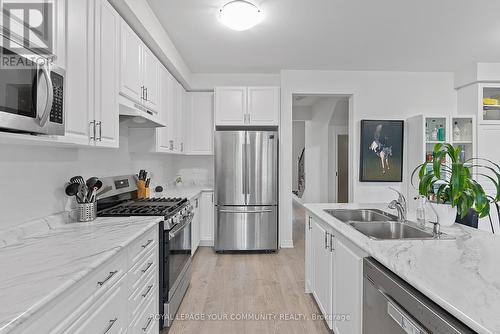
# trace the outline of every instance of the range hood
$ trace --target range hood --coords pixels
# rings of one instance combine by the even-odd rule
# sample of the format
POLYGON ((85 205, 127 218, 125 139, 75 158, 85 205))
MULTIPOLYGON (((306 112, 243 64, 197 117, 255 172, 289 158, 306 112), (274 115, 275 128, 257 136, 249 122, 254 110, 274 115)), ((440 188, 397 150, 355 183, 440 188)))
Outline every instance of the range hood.
POLYGON ((119 98, 119 110, 120 122, 126 122, 129 128, 150 128, 165 127, 166 125, 161 121, 157 115, 157 112, 152 111, 141 105, 132 101, 125 97, 120 95, 119 98))

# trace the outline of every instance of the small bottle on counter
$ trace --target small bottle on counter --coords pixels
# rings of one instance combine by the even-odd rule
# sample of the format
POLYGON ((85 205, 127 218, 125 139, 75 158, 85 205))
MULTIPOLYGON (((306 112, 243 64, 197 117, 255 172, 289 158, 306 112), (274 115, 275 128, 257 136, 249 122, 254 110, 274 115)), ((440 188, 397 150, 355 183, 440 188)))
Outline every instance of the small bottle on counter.
POLYGON ((417 224, 420 228, 424 229, 426 224, 426 218, 425 205, 427 200, 424 196, 420 196, 416 199, 418 200, 419 204, 416 210, 416 218, 417 224))

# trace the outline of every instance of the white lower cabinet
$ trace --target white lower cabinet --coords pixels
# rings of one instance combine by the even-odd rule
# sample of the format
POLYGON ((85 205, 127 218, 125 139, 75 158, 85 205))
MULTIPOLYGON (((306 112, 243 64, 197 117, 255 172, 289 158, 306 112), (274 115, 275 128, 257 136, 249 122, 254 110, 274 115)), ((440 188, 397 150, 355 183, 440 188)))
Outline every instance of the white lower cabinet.
POLYGON ((319 307, 329 328, 337 334, 362 334, 362 325, 363 257, 369 256, 326 223, 308 214, 306 218, 305 283, 306 293, 311 293, 319 307))
POLYGON ((202 192, 201 197, 200 222, 200 246, 214 246, 214 192, 210 192, 202 192))
POLYGON ((200 213, 201 209, 200 200, 200 196, 197 196, 191 200, 191 204, 193 207, 194 216, 193 216, 191 232, 192 236, 192 249, 191 254, 194 255, 196 251, 200 244, 200 213))
POLYGON ((65 333, 69 334, 79 333, 83 334, 94 333, 159 333, 159 320, 156 316, 159 311, 159 227, 155 226, 138 238, 130 245, 120 251, 110 259, 77 282, 64 293, 46 307, 33 315, 29 321, 15 328, 11 333, 65 333))
POLYGON ((331 239, 330 234, 320 221, 312 219, 312 229, 313 257, 315 271, 314 274, 314 284, 313 295, 321 311, 324 316, 329 328, 332 329, 332 323, 331 319, 332 313, 332 309, 333 271, 334 257, 330 248, 331 239))
POLYGON ((336 334, 362 333, 363 281, 363 258, 368 256, 354 245, 347 246, 350 244, 339 236, 334 240, 334 248, 335 258, 334 267, 338 269, 333 271, 333 309, 335 313, 333 321, 333 329, 336 334))
POLYGON ((90 308, 67 329, 64 333, 72 334, 101 333, 126 333, 128 323, 125 300, 125 292, 126 288, 125 279, 122 278, 116 285, 111 288, 90 308))

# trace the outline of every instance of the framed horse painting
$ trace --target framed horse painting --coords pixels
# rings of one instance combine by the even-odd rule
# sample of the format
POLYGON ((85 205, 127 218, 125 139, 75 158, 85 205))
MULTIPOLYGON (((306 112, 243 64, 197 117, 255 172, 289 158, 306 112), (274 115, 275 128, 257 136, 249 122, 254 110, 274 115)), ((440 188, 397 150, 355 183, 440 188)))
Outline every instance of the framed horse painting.
POLYGON ((404 131, 404 121, 400 120, 361 120, 361 137, 360 160, 360 182, 402 182, 403 170, 403 153, 404 131))

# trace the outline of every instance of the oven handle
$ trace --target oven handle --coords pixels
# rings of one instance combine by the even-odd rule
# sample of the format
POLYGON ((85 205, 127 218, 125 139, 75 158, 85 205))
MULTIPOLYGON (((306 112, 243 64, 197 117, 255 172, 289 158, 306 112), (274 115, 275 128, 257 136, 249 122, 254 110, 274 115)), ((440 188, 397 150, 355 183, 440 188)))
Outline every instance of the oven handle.
POLYGON ((173 239, 177 234, 192 222, 193 214, 192 214, 180 225, 175 226, 173 230, 169 232, 169 240, 173 239))
POLYGON ((40 126, 43 127, 45 126, 49 118, 53 103, 53 85, 48 68, 46 67, 48 66, 42 66, 40 70, 45 78, 47 82, 47 101, 42 116, 39 118, 40 126))

